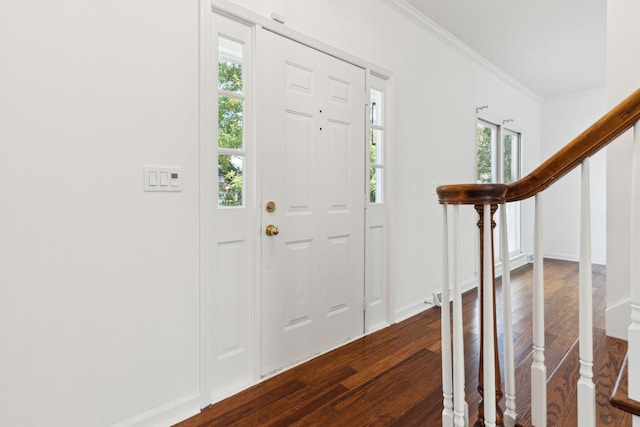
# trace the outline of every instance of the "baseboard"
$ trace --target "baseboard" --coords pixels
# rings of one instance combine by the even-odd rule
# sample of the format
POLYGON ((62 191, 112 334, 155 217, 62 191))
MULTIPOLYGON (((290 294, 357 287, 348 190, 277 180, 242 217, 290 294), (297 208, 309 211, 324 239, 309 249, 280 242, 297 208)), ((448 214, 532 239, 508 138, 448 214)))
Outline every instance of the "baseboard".
POLYGON ((379 322, 371 325, 368 325, 367 328, 366 335, 376 332, 385 328, 391 324, 388 322, 379 322))
MULTIPOLYGON (((529 263, 530 261, 528 255, 526 253, 522 253, 510 259, 509 264, 510 270, 512 271, 529 263)), ((473 278, 465 281, 462 285, 462 294, 472 289, 477 288, 478 284, 477 278, 473 278)), ((433 292, 433 296, 430 302, 436 306, 440 306, 442 301, 442 293, 440 288, 433 292)), ((495 264, 495 270, 496 278, 502 276, 502 263, 495 264)), ((452 289, 450 289, 450 302, 453 298, 452 289)))
POLYGON ((178 399, 113 425, 112 427, 152 427, 172 425, 199 413, 200 413, 200 393, 197 392, 178 399))
POLYGON ((259 383, 263 381, 264 378, 260 377, 256 379, 252 377, 247 376, 224 387, 215 387, 212 391, 207 402, 209 405, 214 404, 238 393, 259 383))
MULTIPOLYGON (((525 253, 523 252, 509 259, 509 267, 511 271, 516 269, 529 263, 530 263, 530 257, 525 253)), ((495 266, 495 270, 496 278, 501 277, 502 273, 502 262, 498 262, 495 266)))
POLYGON ((547 258, 552 259, 567 261, 577 262, 579 261, 579 257, 575 255, 551 252, 544 252, 543 254, 543 258, 547 258))
POLYGON ((427 300, 415 303, 403 307, 395 311, 394 322, 398 323, 422 312, 430 308, 435 307, 432 301, 427 300))
MULTIPOLYGON (((477 281, 474 277, 464 282, 461 287, 462 287, 461 292, 463 294, 468 291, 472 289, 477 288, 477 281)), ((442 290, 433 291, 433 295, 430 302, 435 306, 440 307, 442 303, 442 290)), ((449 294, 449 302, 453 301, 453 291, 450 287, 449 294)))
POLYGON ((628 340, 628 329, 630 322, 631 314, 630 303, 630 299, 626 299, 622 301, 607 307, 606 312, 606 335, 625 340, 628 340))
MULTIPOLYGON (((545 252, 543 255, 544 258, 556 259, 566 261, 579 262, 579 256, 569 254, 565 254, 550 252, 545 252)), ((606 265, 606 260, 598 258, 592 258, 592 264, 601 265, 606 265)))

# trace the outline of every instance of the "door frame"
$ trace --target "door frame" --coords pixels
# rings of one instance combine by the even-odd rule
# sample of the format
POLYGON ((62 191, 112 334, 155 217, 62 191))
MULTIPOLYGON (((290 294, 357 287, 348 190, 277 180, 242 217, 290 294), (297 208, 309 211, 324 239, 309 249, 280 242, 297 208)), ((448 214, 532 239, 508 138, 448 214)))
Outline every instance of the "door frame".
MULTIPOLYGON (((260 381, 261 360, 259 352, 262 335, 260 323, 261 315, 261 253, 258 242, 253 245, 253 285, 252 294, 251 344, 252 371, 249 376, 253 379, 238 390, 225 390, 222 395, 216 390, 212 376, 213 368, 213 335, 215 331, 212 321, 217 313, 212 298, 216 272, 212 260, 214 254, 217 201, 214 197, 216 176, 211 160, 216 156, 214 144, 217 132, 213 120, 215 110, 216 88, 212 78, 216 65, 213 18, 214 13, 227 17, 251 27, 253 50, 250 54, 255 71, 257 31, 264 29, 354 65, 365 70, 365 88, 368 97, 371 76, 384 79, 387 83, 387 141, 394 141, 393 99, 394 74, 388 70, 294 30, 226 0, 199 0, 200 16, 199 115, 199 180, 200 184, 199 233, 200 237, 199 324, 200 333, 199 356, 199 378, 200 406, 204 407, 260 381)), ((386 173, 386 250, 385 260, 388 324, 394 323, 394 306, 392 286, 389 273, 391 265, 389 228, 391 220, 392 193, 389 188, 392 177, 393 145, 387 142, 386 151, 387 166, 386 173)), ((262 172, 262 163, 258 160, 253 163, 251 173, 254 190, 250 192, 253 206, 251 226, 255 233, 261 233, 261 209, 259 205, 262 190, 259 178, 262 172)), ((249 127, 252 141, 256 141, 257 118, 255 108, 260 102, 255 95, 252 104, 254 108, 249 127)), ((260 152, 255 143, 252 148, 254 158, 259 159, 260 152)), ((366 173, 363 177, 363 187, 366 182, 366 173)), ((369 330, 365 322, 365 334, 369 330)), ((366 241, 363 249, 366 255, 366 241)))

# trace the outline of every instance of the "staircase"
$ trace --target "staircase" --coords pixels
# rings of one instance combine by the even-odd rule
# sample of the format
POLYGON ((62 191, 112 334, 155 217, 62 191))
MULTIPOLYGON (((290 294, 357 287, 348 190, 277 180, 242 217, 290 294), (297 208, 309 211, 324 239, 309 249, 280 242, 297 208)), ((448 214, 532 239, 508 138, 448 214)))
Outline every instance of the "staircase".
POLYGON ((443 301, 449 301, 449 288, 453 289, 452 310, 447 303, 442 306, 442 325, 443 427, 470 425, 469 412, 465 398, 465 377, 461 287, 458 270, 459 256, 460 205, 472 205, 479 215, 480 255, 480 357, 477 386, 481 399, 474 426, 519 426, 515 399, 515 377, 508 254, 507 222, 505 204, 535 197, 533 316, 531 383, 531 419, 533 426, 547 426, 547 372, 545 364, 544 275, 542 253, 542 216, 541 193, 576 167, 581 166, 582 174, 581 192, 579 296, 580 302, 579 329, 579 377, 577 384, 578 426, 596 426, 596 386, 593 379, 594 352, 592 303, 590 217, 589 158, 630 128, 634 127, 634 149, 632 161, 631 261, 631 316, 628 334, 628 362, 622 370, 611 403, 617 407, 633 414, 633 427, 640 427, 640 95, 638 89, 608 113, 527 176, 510 184, 464 184, 439 186, 437 191, 443 210, 443 301), (502 280, 503 296, 504 388, 498 354, 493 233, 495 227, 494 216, 497 211, 500 215, 503 270, 502 280), (505 397, 504 409, 497 403, 505 397))
POLYGON ((640 417, 640 402, 629 397, 628 388, 628 364, 629 360, 628 355, 625 358, 620 372, 613 392, 610 401, 612 405, 618 408, 634 415, 640 417))

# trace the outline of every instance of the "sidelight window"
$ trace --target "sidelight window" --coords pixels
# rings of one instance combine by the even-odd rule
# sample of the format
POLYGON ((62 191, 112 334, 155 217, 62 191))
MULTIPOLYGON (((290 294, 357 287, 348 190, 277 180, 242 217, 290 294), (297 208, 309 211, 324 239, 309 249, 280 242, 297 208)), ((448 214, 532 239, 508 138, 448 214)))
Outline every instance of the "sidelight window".
POLYGON ((245 128, 243 120, 244 116, 245 101, 244 86, 243 47, 241 43, 219 35, 218 40, 218 179, 218 206, 244 206, 244 169, 246 152, 245 145, 245 128))
POLYGON ((384 182, 383 178, 384 174, 384 147, 385 139, 384 116, 384 105, 383 92, 375 89, 370 89, 370 95, 369 114, 370 118, 369 135, 369 199, 370 203, 383 203, 383 198, 384 182))

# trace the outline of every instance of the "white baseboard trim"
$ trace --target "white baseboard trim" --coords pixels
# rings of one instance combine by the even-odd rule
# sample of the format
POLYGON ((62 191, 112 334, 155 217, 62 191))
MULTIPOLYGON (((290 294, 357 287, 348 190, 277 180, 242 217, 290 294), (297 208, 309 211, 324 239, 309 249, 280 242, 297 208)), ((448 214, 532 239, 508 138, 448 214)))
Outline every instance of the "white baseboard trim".
POLYGON ((461 291, 463 294, 468 291, 474 289, 478 287, 478 281, 476 278, 472 278, 462 283, 462 287, 461 291))
MULTIPOLYGON (((529 263, 530 262, 529 257, 526 253, 521 253, 509 259, 509 266, 511 271, 529 263)), ((495 266, 495 270, 496 278, 501 277, 502 273, 502 262, 498 262, 495 266)))
MULTIPOLYGON (((579 262, 579 256, 575 255, 550 252, 545 252, 543 255, 544 258, 547 258, 568 261, 579 262)), ((592 264, 601 265, 606 265, 606 260, 598 258, 592 258, 592 264)))
POLYGON ((607 307, 606 312, 606 335, 625 340, 628 340, 628 330, 630 322, 631 311, 630 304, 630 299, 626 299, 622 301, 607 307))
POLYGON ((379 322, 372 325, 369 325, 365 335, 371 334, 378 331, 383 329, 390 325, 390 323, 388 322, 379 322))
POLYGON ((395 311, 395 322, 398 323, 422 312, 435 306, 430 302, 431 298, 428 298, 428 300, 423 301, 404 306, 405 307, 400 308, 395 311))
POLYGON ((606 259, 601 259, 595 258, 593 259, 592 260, 592 264, 601 265, 606 266, 606 259))
POLYGON ((200 392, 195 392, 160 406, 113 425, 112 427, 154 427, 172 425, 199 413, 200 413, 200 392))
MULTIPOLYGON (((529 258, 527 254, 522 253, 510 259, 509 263, 510 271, 518 268, 529 263, 529 258)), ((472 289, 477 288, 478 284, 478 280, 474 276, 474 278, 465 281, 462 285, 462 294, 472 289)), ((429 301, 436 306, 440 306, 441 296, 441 288, 437 288, 434 292, 433 297, 429 301)), ((501 277, 502 273, 502 263, 497 263, 495 266, 495 270, 496 278, 501 277)), ((452 299, 452 291, 450 288, 450 299, 452 299)))
POLYGON ((209 405, 214 404, 238 393, 259 383, 263 381, 262 377, 257 379, 257 380, 252 377, 246 377, 242 379, 226 386, 222 388, 217 388, 212 391, 209 397, 208 403, 209 405))
MULTIPOLYGON (((464 293, 475 288, 477 288, 478 284, 477 278, 472 278, 463 282, 461 291, 464 295, 464 293)), ((431 303, 435 306, 441 307, 442 297, 442 289, 438 288, 433 294, 433 295, 430 299, 431 303)), ((450 299, 450 303, 453 299, 453 289, 450 288, 449 293, 450 299)))
POLYGON ((544 252, 543 254, 543 258, 547 258, 566 261, 570 261, 577 262, 579 261, 579 257, 576 255, 559 253, 551 252, 544 252))

